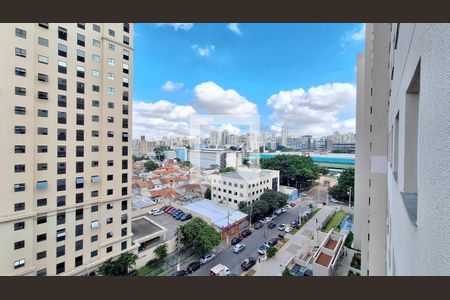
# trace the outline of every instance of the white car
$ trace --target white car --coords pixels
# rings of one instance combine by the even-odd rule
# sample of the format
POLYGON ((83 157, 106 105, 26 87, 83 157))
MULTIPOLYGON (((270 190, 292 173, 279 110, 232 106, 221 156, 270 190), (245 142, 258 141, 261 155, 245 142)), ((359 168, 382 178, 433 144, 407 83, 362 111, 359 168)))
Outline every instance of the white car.
POLYGON ((267 223, 271 221, 272 221, 272 217, 267 217, 261 222, 267 223))
POLYGON ((284 207, 280 210, 284 213, 287 212, 288 209, 285 207, 284 207))
POLYGON ((337 199, 332 198, 329 200, 333 203, 339 203, 339 201, 335 200, 337 199))
POLYGON ((288 233, 292 231, 294 229, 290 226, 286 226, 284 230, 284 231, 288 233))
POLYGON ((301 193, 300 196, 305 197, 307 196, 307 193, 301 193))
POLYGON ((201 264, 205 264, 210 261, 214 259, 216 255, 214 254, 216 253, 209 253, 205 255, 200 258, 200 262, 201 264))
POLYGON ((286 224, 281 224, 280 226, 279 224, 278 230, 283 231, 285 230, 286 226, 286 224))
POLYGON ((153 212, 153 216, 157 216, 163 214, 164 212, 160 210, 157 210, 153 212))
POLYGON ((153 209, 149 211, 149 215, 155 215, 155 213, 160 211, 161 210, 156 208, 154 209, 153 209))

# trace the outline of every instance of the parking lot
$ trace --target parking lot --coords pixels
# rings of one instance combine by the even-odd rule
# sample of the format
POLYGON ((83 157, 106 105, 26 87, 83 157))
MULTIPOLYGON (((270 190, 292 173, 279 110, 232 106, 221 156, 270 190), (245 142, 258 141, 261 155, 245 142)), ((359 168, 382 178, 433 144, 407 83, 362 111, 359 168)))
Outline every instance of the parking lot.
POLYGON ((151 215, 147 215, 151 220, 164 227, 167 229, 166 237, 166 241, 171 239, 175 236, 175 232, 178 226, 187 223, 175 219, 169 214, 163 213, 163 214, 156 216, 151 215))

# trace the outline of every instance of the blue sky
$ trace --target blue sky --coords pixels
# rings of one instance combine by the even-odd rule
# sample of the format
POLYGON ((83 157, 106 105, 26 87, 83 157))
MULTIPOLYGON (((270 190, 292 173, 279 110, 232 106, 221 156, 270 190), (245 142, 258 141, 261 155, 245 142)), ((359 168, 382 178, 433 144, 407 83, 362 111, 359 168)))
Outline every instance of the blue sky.
POLYGON ((145 23, 135 25, 134 82, 133 90, 135 134, 144 134, 149 137, 175 134, 187 135, 188 115, 194 113, 260 114, 262 130, 268 133, 277 133, 282 128, 288 129, 293 135, 302 134, 324 135, 334 130, 354 131, 355 104, 356 54, 364 49, 364 37, 363 24, 336 24, 218 23, 210 24, 173 23, 159 24, 145 23))

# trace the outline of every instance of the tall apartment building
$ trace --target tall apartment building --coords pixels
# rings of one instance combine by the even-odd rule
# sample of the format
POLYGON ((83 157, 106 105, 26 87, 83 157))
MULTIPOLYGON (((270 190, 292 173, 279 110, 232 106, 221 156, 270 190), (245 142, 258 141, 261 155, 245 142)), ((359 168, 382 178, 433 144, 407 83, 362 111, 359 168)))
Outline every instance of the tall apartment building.
POLYGON ((140 149, 139 147, 140 154, 145 155, 147 155, 149 151, 148 143, 144 135, 143 134, 140 138, 140 145, 139 143, 140 149))
POLYGON ((260 198, 261 194, 263 194, 265 190, 270 189, 278 192, 280 188, 279 179, 279 171, 275 170, 259 169, 246 169, 233 172, 224 173, 210 176, 212 190, 211 196, 211 200, 221 203, 225 203, 231 207, 238 208, 239 203, 243 202, 249 205, 260 198))
POLYGON ((355 219, 357 232, 355 237, 362 251, 362 275, 448 275, 450 268, 450 234, 446 229, 449 223, 450 204, 448 200, 450 193, 448 181, 450 174, 450 159, 447 152, 450 147, 450 101, 450 66, 450 26, 446 24, 367 24, 366 43, 363 80, 358 69, 356 183, 355 219), (363 174, 365 167, 368 175, 363 174), (359 92, 362 87, 365 93, 359 92), (373 77, 369 76, 373 69, 373 77))
POLYGON ((133 25, 126 23, 109 24, 75 23, 68 24, 38 23, 0 24, 1 41, 0 48, 0 93, 2 100, 0 135, 1 144, 0 153, 3 163, 0 185, 0 241, 0 275, 85 275, 90 273, 106 260, 118 255, 131 247, 130 205, 131 183, 130 173, 131 151, 131 97, 133 46, 133 25))

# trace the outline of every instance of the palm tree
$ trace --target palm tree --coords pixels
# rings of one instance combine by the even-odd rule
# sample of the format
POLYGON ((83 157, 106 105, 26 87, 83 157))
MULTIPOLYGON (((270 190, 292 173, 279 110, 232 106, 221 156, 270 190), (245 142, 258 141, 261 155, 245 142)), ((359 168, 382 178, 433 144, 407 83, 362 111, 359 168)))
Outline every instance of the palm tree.
POLYGON ((135 266, 138 256, 130 252, 126 252, 121 254, 120 256, 115 259, 111 259, 107 260, 104 264, 99 267, 99 273, 104 276, 127 276, 131 267, 135 266))

